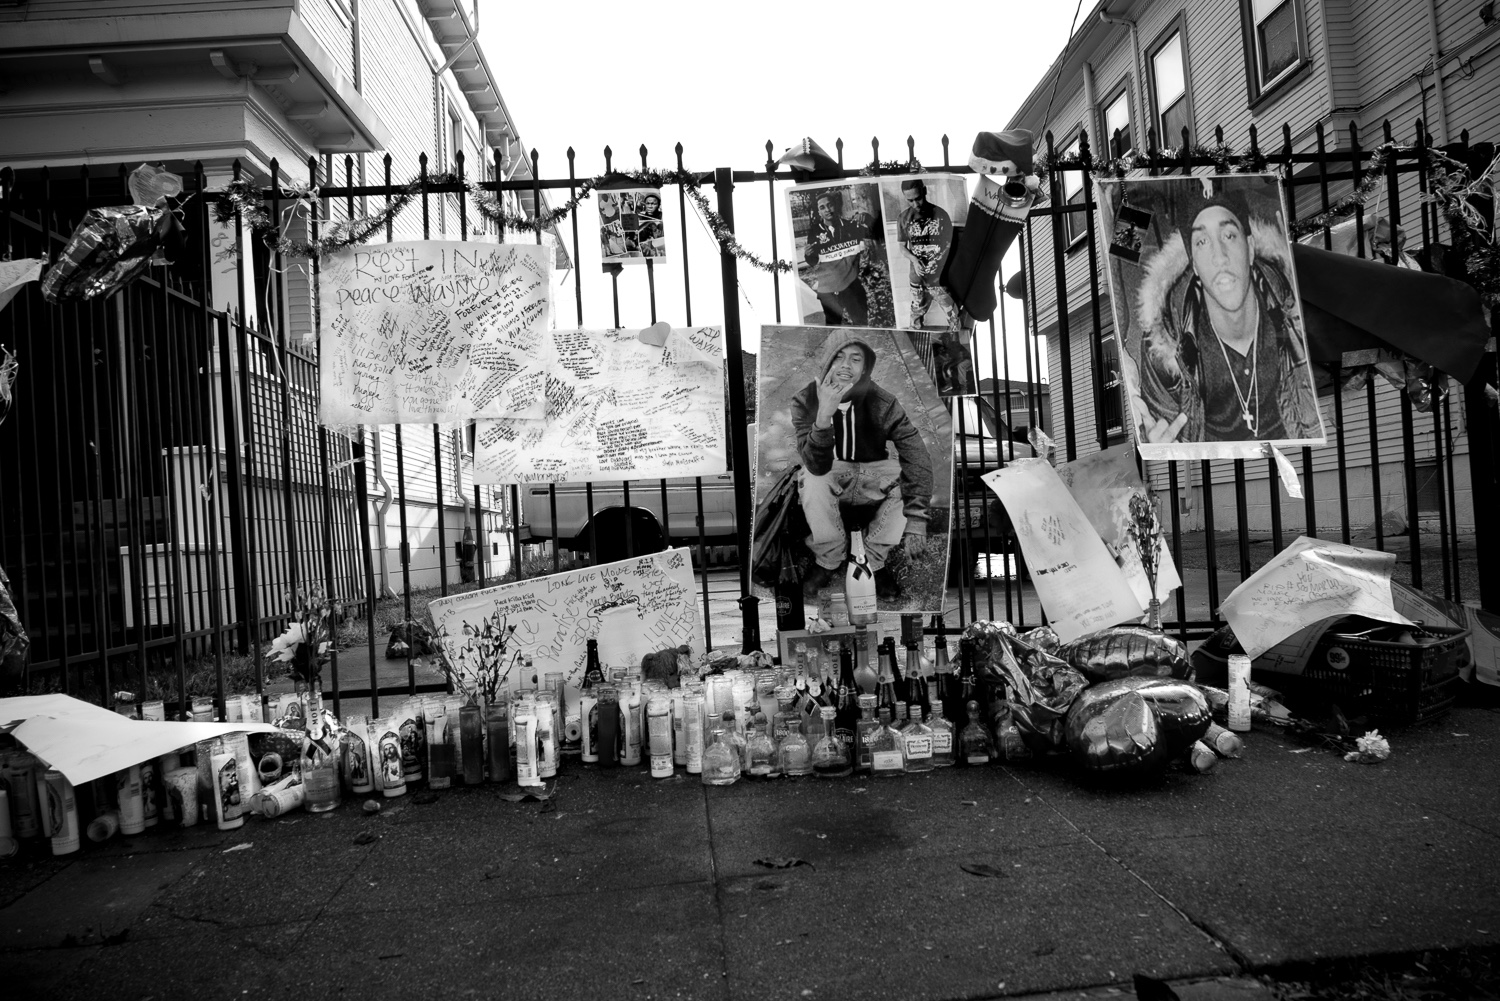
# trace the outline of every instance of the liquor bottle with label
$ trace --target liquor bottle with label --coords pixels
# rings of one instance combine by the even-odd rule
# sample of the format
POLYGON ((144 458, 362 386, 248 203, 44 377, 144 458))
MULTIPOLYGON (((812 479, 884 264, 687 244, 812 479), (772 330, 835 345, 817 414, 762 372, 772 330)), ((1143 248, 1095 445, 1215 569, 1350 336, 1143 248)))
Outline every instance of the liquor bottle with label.
POLYGON ((905 770, 904 741, 892 724, 893 716, 887 707, 880 707, 877 726, 868 737, 872 775, 876 777, 891 777, 903 775, 905 770))
POLYGON ((778 631, 805 629, 805 611, 802 578, 791 555, 789 547, 782 546, 780 569, 775 590, 776 617, 778 631))
POLYGON ((906 725, 901 731, 903 737, 907 771, 915 773, 931 771, 934 767, 933 754, 933 730, 923 722, 921 705, 914 704, 909 707, 909 715, 906 725))
POLYGON ((935 638, 934 669, 938 696, 942 703, 945 716, 950 720, 960 719, 963 708, 957 677, 950 662, 945 625, 942 619, 938 616, 938 632, 935 638))
POLYGON ((960 748, 961 760, 967 765, 987 765, 992 761, 994 754, 993 742, 980 717, 979 703, 971 699, 966 704, 967 723, 960 734, 960 748))
POLYGON ((927 679, 924 675, 923 666, 925 659, 921 654, 920 648, 914 644, 909 644, 906 648, 906 690, 904 694, 910 706, 920 706, 924 712, 928 708, 927 679))
POLYGON ((872 625, 878 621, 878 611, 874 573, 867 562, 863 534, 859 529, 850 530, 850 539, 845 582, 845 597, 850 625, 872 625))
POLYGON ((931 708, 927 723, 932 732, 932 762, 935 767, 947 767, 955 764, 955 729, 952 722, 946 718, 941 700, 936 696, 935 684, 929 698, 931 708))
POLYGON ((820 713, 822 720, 824 733, 812 747, 812 764, 814 776, 825 778, 836 778, 846 776, 853 772, 851 753, 852 748, 839 737, 836 728, 836 712, 832 707, 824 706, 820 713))
POLYGON ((860 715, 855 727, 856 743, 855 769, 863 774, 871 771, 871 758, 870 741, 876 731, 881 727, 875 715, 876 705, 876 695, 860 695, 857 699, 860 715))
POLYGON ((848 731, 852 737, 859 715, 857 699, 859 693, 854 677, 852 651, 848 646, 840 647, 839 659, 838 694, 836 708, 836 728, 841 731, 848 731))
POLYGON ((879 673, 877 695, 877 708, 890 709, 893 715, 898 698, 894 666, 895 657, 893 639, 888 637, 879 648, 879 673))
POLYGON ((871 662, 870 653, 870 635, 866 627, 862 625, 857 627, 852 640, 853 676, 859 694, 876 694, 879 681, 877 665, 871 662))
POLYGON ((590 692, 597 686, 604 682, 604 676, 599 657, 597 640, 591 638, 586 641, 586 666, 582 686, 582 692, 590 692))

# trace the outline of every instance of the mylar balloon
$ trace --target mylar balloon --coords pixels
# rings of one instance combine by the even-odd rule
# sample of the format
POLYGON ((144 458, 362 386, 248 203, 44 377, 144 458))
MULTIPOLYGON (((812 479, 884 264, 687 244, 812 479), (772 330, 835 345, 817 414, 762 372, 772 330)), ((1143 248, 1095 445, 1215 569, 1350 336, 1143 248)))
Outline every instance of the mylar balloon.
POLYGON ((1065 733, 1069 749, 1082 766, 1093 771, 1140 772, 1161 764, 1184 751, 1205 734, 1211 722, 1207 700, 1197 688, 1189 683, 1163 678, 1127 677, 1095 684, 1076 698, 1066 716, 1065 733))

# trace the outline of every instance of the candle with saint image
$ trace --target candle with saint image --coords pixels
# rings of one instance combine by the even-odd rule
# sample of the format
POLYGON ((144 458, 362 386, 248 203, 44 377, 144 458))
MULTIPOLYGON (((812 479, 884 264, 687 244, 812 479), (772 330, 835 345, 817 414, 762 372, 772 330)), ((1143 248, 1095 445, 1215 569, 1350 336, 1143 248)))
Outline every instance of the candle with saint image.
POLYGON ((199 822, 200 816, 198 797, 198 771, 195 766, 173 768, 165 773, 168 795, 182 827, 193 827, 199 822))
POLYGON ((215 740, 210 759, 211 774, 214 784, 214 808, 216 822, 219 830, 228 830, 240 827, 244 824, 244 808, 238 759, 233 750, 222 740, 215 740))
POLYGON ((141 769, 139 765, 134 765, 115 773, 116 796, 119 812, 119 824, 121 832, 127 835, 141 834, 145 828, 141 769))
POLYGON ((50 837, 53 856, 69 854, 78 850, 80 846, 78 817, 73 787, 58 769, 48 769, 44 772, 38 771, 37 776, 38 797, 41 803, 42 835, 50 837))

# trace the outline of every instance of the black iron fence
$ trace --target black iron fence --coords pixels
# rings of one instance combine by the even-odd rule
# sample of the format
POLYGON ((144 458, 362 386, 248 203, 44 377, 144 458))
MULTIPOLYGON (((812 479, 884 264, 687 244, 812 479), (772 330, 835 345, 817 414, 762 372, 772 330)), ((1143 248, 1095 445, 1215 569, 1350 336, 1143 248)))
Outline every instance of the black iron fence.
MULTIPOLYGON (((207 669, 222 707, 227 658, 241 658, 257 695, 267 680, 262 646, 284 627, 297 589, 320 586, 365 621, 369 679, 329 676, 334 701, 442 689, 408 662, 405 680, 383 686, 377 676, 376 605, 399 587, 402 619, 421 618, 411 594, 428 581, 443 595, 468 575, 477 584, 553 572, 575 557, 598 553, 596 494, 627 506, 659 506, 665 536, 693 544, 711 646, 711 580, 741 596, 750 594, 748 560, 739 559, 737 588, 705 517, 704 482, 637 481, 585 487, 586 529, 567 539, 555 528, 541 544, 521 530, 522 494, 466 483, 463 433, 452 428, 329 429, 317 425, 317 346, 288 335, 300 312, 310 330, 315 265, 236 246, 237 272, 261 263, 251 316, 228 316, 208 303, 211 226, 201 166, 187 184, 188 253, 108 299, 51 307, 30 284, 0 316, 0 342, 14 346, 22 365, 14 408, 0 429, 0 555, 34 646, 24 686, 71 692, 109 704, 117 687, 150 692, 150 677, 168 676, 167 701, 186 699, 190 676, 207 669), (697 509, 690 525, 670 498, 690 489, 697 509)), ((1282 510, 1274 466, 1248 471, 1246 462, 1152 463, 1146 474, 1167 494, 1171 543, 1177 562, 1202 558, 1208 614, 1195 617, 1182 590, 1168 625, 1187 637, 1216 626, 1221 563, 1245 577, 1295 531, 1349 539, 1363 523, 1350 501, 1348 469, 1368 463, 1377 547, 1389 545, 1378 499, 1399 492, 1412 583, 1438 590, 1425 561, 1438 558, 1443 596, 1500 604, 1500 557, 1485 566, 1479 552, 1494 545, 1484 513, 1500 510, 1495 484, 1496 417, 1481 388, 1497 381, 1491 352, 1456 418, 1450 397, 1420 417, 1402 395, 1397 442, 1386 438, 1373 384, 1358 401, 1331 394, 1338 518, 1323 518, 1314 449, 1300 455, 1306 499, 1299 514, 1282 510), (1453 442, 1467 435, 1468 484, 1478 524, 1460 523, 1453 442), (1267 493, 1264 532, 1252 517, 1249 496, 1267 493), (1355 416, 1366 422, 1356 458, 1345 438, 1355 416), (1183 499, 1196 489, 1200 522, 1186 520, 1183 499), (1433 429, 1418 469, 1418 422, 1433 429), (1263 536, 1272 549, 1252 555, 1263 536)), ((1066 458, 1116 442, 1124 418, 1111 374, 1111 324, 1088 174, 1075 203, 1060 198, 1068 166, 1051 171, 1051 205, 1035 211, 1022 236, 1024 347, 1015 351, 1006 310, 975 331, 976 357, 989 357, 979 399, 955 406, 956 454, 949 628, 980 617, 1038 621, 1035 599, 1008 525, 979 476, 1003 464, 1015 438, 1052 424, 1066 458), (1043 385, 1049 356, 1059 367, 1043 385)), ((684 319, 693 323, 694 290, 710 289, 711 311, 725 328, 734 543, 747 554, 752 497, 746 361, 742 353, 740 283, 765 283, 781 322, 782 276, 750 272, 722 248, 718 276, 691 273, 688 182, 676 184, 684 319)), ((0 235, 9 257, 55 257, 87 207, 128 203, 124 167, 103 177, 86 169, 0 173, 0 235)), ((1353 188, 1370 160, 1358 145, 1294 153, 1288 138, 1265 159, 1284 172, 1294 212, 1319 211, 1353 188)), ((693 174, 731 229, 737 212, 770 211, 769 257, 780 256, 776 188, 799 179, 775 164, 769 142, 763 169, 693 174)), ((1429 152, 1419 138, 1390 161, 1386 183, 1386 212, 1432 248, 1442 232, 1429 204, 1410 204, 1429 152)), ((353 166, 310 161, 300 178, 319 186, 326 218, 361 214, 397 195, 388 160, 381 183, 356 185, 353 166)), ((433 182, 420 191, 421 237, 429 236, 432 211, 457 211, 459 238, 469 238, 473 211, 464 183, 433 182)), ((581 184, 570 149, 568 176, 543 180, 533 151, 533 180, 483 182, 486 191, 574 196, 581 184)), ((1190 154, 1150 158, 1148 173, 1221 169, 1222 162, 1190 154)), ((656 262, 646 262, 649 316, 657 319, 656 262)), ((580 261, 578 213, 566 224, 571 261, 580 261)), ((943 139, 941 162, 924 169, 962 174, 943 139)), ((262 193, 274 217, 289 203, 279 188, 262 193)), ((552 486, 541 505, 558 525, 559 487, 552 486)), ((605 274, 620 327, 619 274, 605 274)), ((575 271, 573 314, 582 326, 584 296, 575 271)), ((540 233, 500 233, 502 239, 541 240, 540 233)), ((864 171, 881 171, 878 142, 864 171)))

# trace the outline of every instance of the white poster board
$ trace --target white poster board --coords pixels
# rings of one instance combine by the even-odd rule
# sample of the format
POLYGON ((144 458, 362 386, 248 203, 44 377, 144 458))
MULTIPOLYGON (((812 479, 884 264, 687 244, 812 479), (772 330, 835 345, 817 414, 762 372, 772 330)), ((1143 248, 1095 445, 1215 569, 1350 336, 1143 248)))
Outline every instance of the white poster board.
POLYGON ((521 681, 520 658, 530 656, 539 682, 546 672, 563 672, 570 699, 578 697, 586 662, 586 640, 598 639, 601 664, 606 668, 640 666, 644 654, 687 644, 696 659, 705 649, 689 550, 673 549, 646 556, 529 579, 432 601, 429 606, 448 663, 471 680, 479 649, 475 635, 513 629, 502 661, 510 670, 504 686, 514 690, 521 681))
POLYGON ((477 483, 520 483, 663 478, 716 475, 726 471, 722 333, 719 327, 673 328, 663 346, 643 342, 636 330, 557 330, 550 333, 556 366, 547 382, 544 420, 507 419, 477 423, 474 478, 477 483))
POLYGON ((444 241, 408 241, 352 247, 323 257, 318 282, 321 351, 320 420, 325 424, 445 423, 477 418, 542 417, 545 382, 551 366, 548 326, 550 253, 546 246, 444 241))
POLYGON ((1063 643, 1116 624, 1139 619, 1144 610, 1108 548, 1055 470, 1045 459, 1020 459, 981 477, 988 487, 1000 498, 1011 518, 1028 569, 1050 623, 1063 643))
POLYGON ((1222 603, 1222 613, 1247 655, 1253 659, 1304 628, 1331 617, 1358 616, 1406 625, 1413 623, 1395 608, 1390 579, 1396 555, 1302 536, 1239 585, 1222 603))

